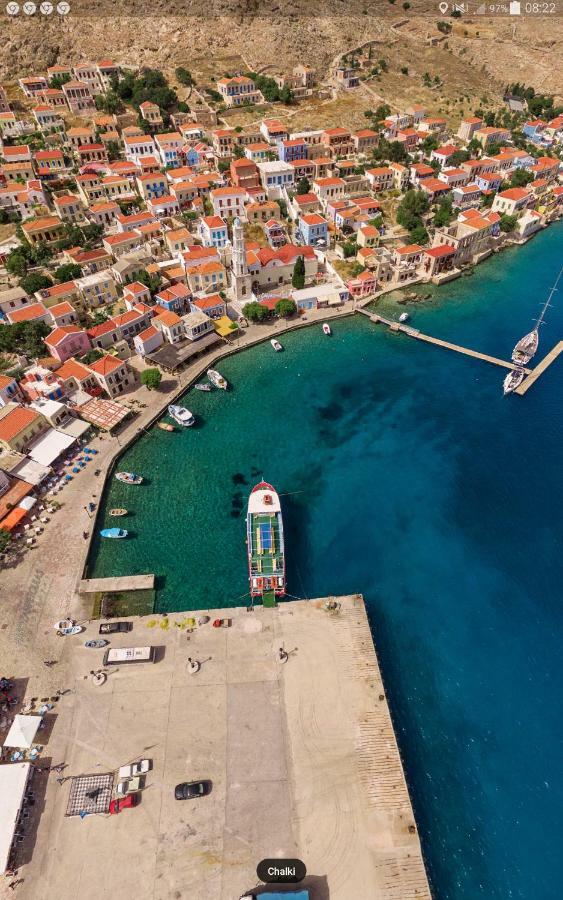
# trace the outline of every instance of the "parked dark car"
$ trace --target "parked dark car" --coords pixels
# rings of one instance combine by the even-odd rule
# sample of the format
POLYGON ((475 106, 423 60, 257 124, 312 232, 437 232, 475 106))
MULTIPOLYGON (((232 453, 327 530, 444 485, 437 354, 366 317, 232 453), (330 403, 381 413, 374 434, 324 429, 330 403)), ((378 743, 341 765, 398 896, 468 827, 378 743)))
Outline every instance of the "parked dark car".
POLYGON ((175 788, 175 799, 178 800, 195 799, 204 796, 210 792, 211 788, 211 781, 199 781, 197 782, 185 782, 178 784, 175 788))
POLYGON ((99 634, 108 634, 125 633, 130 632, 133 628, 133 622, 117 621, 113 622, 102 623, 99 627, 99 634))

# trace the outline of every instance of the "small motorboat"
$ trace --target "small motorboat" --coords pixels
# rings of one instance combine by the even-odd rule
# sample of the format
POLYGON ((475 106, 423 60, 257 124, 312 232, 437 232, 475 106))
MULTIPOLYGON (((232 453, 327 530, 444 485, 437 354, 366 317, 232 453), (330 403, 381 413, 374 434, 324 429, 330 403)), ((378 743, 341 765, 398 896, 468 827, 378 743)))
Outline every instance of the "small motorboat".
POLYGON ((118 517, 127 515, 128 511, 127 509, 123 508, 112 508, 114 509, 110 509, 109 514, 112 517, 118 517))
POLYGON ((63 636, 74 635, 82 632, 83 628, 82 626, 77 624, 74 619, 65 619, 55 623, 54 627, 58 636, 63 636))
POLYGON ((212 384, 216 387, 225 391, 228 387, 228 383, 226 379, 216 370, 212 369, 208 369, 206 374, 212 384))
POLYGON ((399 321, 400 323, 404 323, 408 321, 410 317, 409 316, 408 312, 403 312, 399 317, 399 321))
POLYGON ((126 538, 128 534, 127 530, 115 527, 117 528, 113 528, 103 529, 100 532, 101 537, 105 538, 114 539, 119 539, 126 538))
POLYGON ((210 392, 212 389, 211 385, 207 383, 196 383, 193 387, 197 390, 206 392, 210 392))
POLYGON ((168 405, 168 414, 180 425, 186 427, 192 426, 195 422, 195 418, 191 412, 185 407, 177 405, 168 405))
POLYGON ((273 348, 276 352, 279 352, 283 350, 283 347, 280 342, 276 339, 271 339, 270 343, 273 348))
POLYGON ((100 649, 106 647, 109 643, 109 641, 102 639, 92 639, 94 640, 89 640, 85 642, 84 647, 91 649, 100 649))
POLYGON ((115 476, 117 480, 118 480, 124 483, 137 485, 143 483, 143 477, 137 474, 129 472, 118 472, 115 476))
POLYGON ((330 325, 327 323, 323 323, 322 327, 324 335, 330 336, 332 332, 331 331, 330 325))
POLYGON ((158 422, 157 424, 160 429, 167 432, 174 432, 175 430, 174 426, 172 424, 164 422, 158 422))

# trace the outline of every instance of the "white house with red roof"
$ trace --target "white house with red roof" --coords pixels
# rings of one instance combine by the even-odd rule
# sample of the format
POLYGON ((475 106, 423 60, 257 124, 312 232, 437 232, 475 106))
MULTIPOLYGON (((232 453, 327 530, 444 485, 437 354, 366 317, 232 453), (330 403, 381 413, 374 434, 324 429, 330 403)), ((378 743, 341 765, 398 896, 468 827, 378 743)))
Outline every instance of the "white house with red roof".
POLYGON ((51 319, 48 309, 41 303, 35 303, 33 304, 24 306, 18 309, 10 310, 7 313, 7 317, 10 324, 14 324, 28 322, 51 324, 51 319))
POLYGON ((51 317, 52 323, 55 327, 71 325, 75 324, 78 319, 77 313, 71 303, 66 300, 49 307, 48 310, 51 317))
POLYGON ((142 158, 156 155, 156 148, 155 143, 151 135, 144 135, 140 136, 124 137, 125 155, 126 160, 135 163, 139 163, 142 158))
POLYGON ((133 343, 135 350, 139 356, 144 357, 157 349, 163 344, 164 339, 162 331, 151 324, 133 338, 133 343))
POLYGON ((227 315, 227 307, 226 303, 218 293, 202 296, 194 296, 190 301, 190 309, 202 311, 211 319, 217 319, 227 315))
POLYGON ((534 198, 530 191, 525 188, 515 187, 500 192, 496 194, 491 208, 502 215, 516 215, 526 208, 534 198))
POLYGON ((135 383, 135 376, 133 372, 126 362, 106 353, 103 357, 87 366, 93 374, 98 384, 107 395, 112 399, 127 390, 132 388, 135 383))
POLYGON ((247 261, 248 271, 251 277, 253 290, 273 288, 291 281, 295 264, 299 256, 303 257, 305 268, 305 278, 307 282, 317 276, 318 268, 318 260, 312 247, 308 246, 299 246, 292 244, 286 244, 280 248, 275 250, 268 248, 255 247, 247 251, 247 261))
POLYGON ((149 304, 151 300, 151 293, 149 288, 145 285, 138 281, 135 281, 124 286, 123 291, 123 298, 127 309, 131 309, 137 304, 142 303, 149 304))
POLYGON ((245 204, 248 196, 245 189, 229 186, 227 187, 222 187, 211 190, 210 197, 213 209, 215 215, 221 217, 234 217, 244 218, 245 204))
POLYGON ((199 223, 199 234, 204 246, 220 249, 226 246, 229 241, 228 234, 227 224, 221 216, 216 215, 202 217, 199 223))

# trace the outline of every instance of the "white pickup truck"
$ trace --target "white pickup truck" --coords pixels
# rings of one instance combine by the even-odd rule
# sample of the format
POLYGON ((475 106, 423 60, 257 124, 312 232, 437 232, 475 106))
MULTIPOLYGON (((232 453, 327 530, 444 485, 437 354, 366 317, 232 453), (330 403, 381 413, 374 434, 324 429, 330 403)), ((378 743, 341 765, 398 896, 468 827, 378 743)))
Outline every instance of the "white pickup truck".
POLYGON ((139 761, 120 767, 118 772, 118 776, 120 779, 129 778, 143 774, 149 771, 150 767, 150 760, 147 759, 143 759, 139 761))

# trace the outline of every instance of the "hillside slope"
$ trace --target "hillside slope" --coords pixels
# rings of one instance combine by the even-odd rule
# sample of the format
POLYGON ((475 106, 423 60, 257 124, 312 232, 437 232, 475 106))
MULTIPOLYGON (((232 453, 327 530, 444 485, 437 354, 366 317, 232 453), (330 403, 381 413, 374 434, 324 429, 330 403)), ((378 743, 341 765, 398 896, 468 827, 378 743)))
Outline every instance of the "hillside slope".
MULTIPOLYGON (((190 15, 172 15, 175 6, 156 0, 150 4, 151 16, 139 16, 140 3, 119 2, 112 7, 107 0, 96 6, 98 15, 79 15, 81 0, 74 0, 71 16, 27 19, 20 17, 3 23, 3 45, 0 55, 0 78, 8 79, 43 70, 51 64, 110 57, 124 66, 153 65, 172 72, 178 64, 190 68, 196 73, 217 57, 239 54, 250 68, 273 66, 280 71, 287 71, 297 62, 306 62, 322 73, 339 54, 374 38, 380 42, 383 56, 388 45, 393 45, 396 56, 402 57, 405 64, 416 63, 418 54, 449 54, 453 73, 459 75, 459 70, 473 71, 497 86, 516 79, 532 85, 539 91, 563 95, 563 68, 556 63, 563 58, 563 30, 553 18, 513 20, 509 18, 453 20, 454 30, 447 40, 447 47, 428 47, 427 36, 438 36, 436 2, 413 0, 408 13, 387 3, 364 0, 328 0, 314 7, 315 15, 307 14, 311 7, 302 0, 281 0, 266 7, 251 0, 218 0, 214 3, 197 0, 189 5, 190 15), (127 7, 133 14, 112 16, 111 9, 127 7), (391 27, 400 20, 406 23, 400 27, 391 27)), ((91 12, 93 5, 82 2, 83 8, 91 12)))

